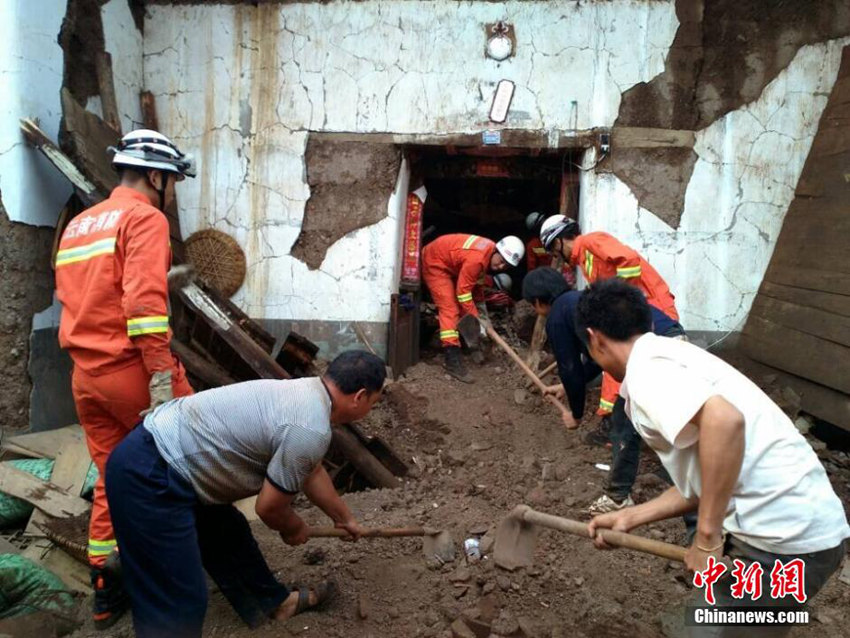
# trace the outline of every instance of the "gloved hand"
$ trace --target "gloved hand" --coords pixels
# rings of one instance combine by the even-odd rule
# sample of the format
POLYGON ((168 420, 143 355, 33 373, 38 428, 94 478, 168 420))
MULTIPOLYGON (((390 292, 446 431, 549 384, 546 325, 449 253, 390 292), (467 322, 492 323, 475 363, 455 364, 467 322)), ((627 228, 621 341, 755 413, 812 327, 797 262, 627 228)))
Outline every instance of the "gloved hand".
POLYGON ((487 332, 487 328, 491 328, 492 326, 486 306, 484 302, 475 303, 478 311, 478 317, 480 328, 480 336, 485 339, 489 338, 487 332))
POLYGON ((170 371, 157 371, 152 374, 149 384, 149 390, 151 402, 149 408, 141 412, 140 416, 144 417, 151 412, 157 407, 173 399, 172 380, 172 372, 170 371))
POLYGON ((183 264, 172 267, 167 274, 168 289, 171 291, 182 289, 194 281, 196 274, 194 267, 189 264, 183 264))

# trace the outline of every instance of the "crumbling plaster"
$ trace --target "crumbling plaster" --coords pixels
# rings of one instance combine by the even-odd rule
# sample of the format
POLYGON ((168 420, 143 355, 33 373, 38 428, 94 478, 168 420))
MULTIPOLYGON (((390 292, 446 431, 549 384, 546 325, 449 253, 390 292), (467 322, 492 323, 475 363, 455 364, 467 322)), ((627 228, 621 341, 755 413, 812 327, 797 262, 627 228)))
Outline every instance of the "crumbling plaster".
POLYGON ((143 86, 143 39, 141 31, 136 27, 128 0, 109 0, 101 8, 105 45, 105 50, 111 55, 114 88, 123 132, 125 133, 141 126, 142 120, 141 106, 139 96, 143 86))
MULTIPOLYGON (((311 270, 288 253, 299 232, 309 189, 305 181, 304 152, 308 132, 465 133, 488 129, 487 114, 495 84, 505 77, 518 84, 506 127, 547 132, 554 141, 560 131, 613 126, 623 92, 660 74, 678 25, 674 3, 644 0, 472 3, 432 2, 297 3, 253 6, 150 6, 145 38, 145 84, 157 97, 162 127, 200 155, 200 178, 180 185, 184 232, 212 225, 235 235, 247 252, 250 276, 236 300, 255 316, 271 319, 387 321, 396 276, 388 255, 397 254, 400 215, 394 211, 377 224, 354 231, 333 245, 318 270, 311 270), (501 65, 483 57, 482 25, 504 18, 516 26, 517 54, 501 65)), ((761 279, 837 71, 840 40, 804 47, 755 100, 696 133, 696 163, 687 187, 680 226, 675 229, 638 204, 629 187, 609 171, 587 171, 582 177, 581 216, 586 229, 605 229, 641 250, 671 283, 687 329, 712 332, 739 329, 761 279)))
POLYGON ((248 279, 236 299, 250 314, 267 319, 299 319, 387 321, 395 278, 399 223, 397 208, 388 202, 388 216, 376 224, 350 233, 331 247, 319 269, 313 271, 288 254, 299 233, 309 189, 305 181, 304 152, 308 131, 422 133, 479 131, 487 127, 487 115, 495 86, 504 77, 517 82, 509 120, 510 128, 553 131, 613 125, 622 91, 661 72, 677 23, 672 3, 623 0, 616 2, 440 2, 295 3, 228 6, 149 6, 144 42, 144 85, 156 95, 161 127, 199 156, 200 178, 182 183, 179 192, 184 233, 211 225, 234 235, 247 252, 248 279), (502 64, 484 58, 483 25, 503 19, 516 24, 517 54, 502 64))
POLYGON ((768 84, 757 100, 721 118, 696 134, 695 152, 699 156, 686 192, 684 212, 678 229, 673 229, 641 206, 627 186, 611 173, 584 173, 581 218, 588 230, 609 230, 644 254, 671 284, 684 325, 690 330, 715 332, 741 329, 770 259, 776 241, 840 65, 842 47, 850 43, 850 38, 802 47, 787 68, 768 84))

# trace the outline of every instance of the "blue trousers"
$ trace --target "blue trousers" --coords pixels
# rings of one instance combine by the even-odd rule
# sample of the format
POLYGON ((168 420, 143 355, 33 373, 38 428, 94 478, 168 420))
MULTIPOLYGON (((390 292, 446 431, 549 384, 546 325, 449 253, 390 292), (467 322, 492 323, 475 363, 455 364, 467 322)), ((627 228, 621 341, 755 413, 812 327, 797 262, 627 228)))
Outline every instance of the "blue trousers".
POLYGON ((159 454, 151 434, 143 427, 137 427, 112 452, 106 466, 106 492, 120 553, 124 582, 131 599, 134 627, 138 638, 200 638, 207 604, 206 570, 243 620, 252 627, 262 624, 289 594, 287 588, 278 582, 269 569, 243 515, 230 505, 200 506, 193 488, 159 454))

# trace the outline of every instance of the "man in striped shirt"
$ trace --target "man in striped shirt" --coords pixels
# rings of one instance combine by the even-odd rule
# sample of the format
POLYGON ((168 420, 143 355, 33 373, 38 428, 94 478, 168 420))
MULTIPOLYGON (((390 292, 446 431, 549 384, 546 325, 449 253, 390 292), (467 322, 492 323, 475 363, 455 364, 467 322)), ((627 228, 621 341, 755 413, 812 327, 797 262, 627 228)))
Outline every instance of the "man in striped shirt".
POLYGON ((294 592, 276 580, 265 562, 244 516, 231 503, 257 494, 256 511, 263 523, 279 532, 285 544, 300 545, 309 539, 308 529, 293 507, 294 498, 301 491, 355 541, 363 531, 337 492, 321 462, 331 441, 331 427, 364 418, 380 397, 385 377, 384 362, 373 354, 351 350, 334 359, 324 376, 291 380, 256 380, 215 389, 171 401, 158 408, 115 449, 107 463, 106 488, 121 555, 124 578, 131 602, 137 638, 200 638, 208 599, 204 568, 246 623, 254 627, 271 618, 282 620, 326 601, 333 592, 332 582, 294 592))

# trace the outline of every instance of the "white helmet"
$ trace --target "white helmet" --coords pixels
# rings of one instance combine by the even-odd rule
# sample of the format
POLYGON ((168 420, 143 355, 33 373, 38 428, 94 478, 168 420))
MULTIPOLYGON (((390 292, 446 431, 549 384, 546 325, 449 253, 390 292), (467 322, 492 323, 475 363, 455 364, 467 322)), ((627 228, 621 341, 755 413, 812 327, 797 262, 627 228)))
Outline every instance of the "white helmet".
POLYGON ((493 283, 495 288, 500 291, 507 292, 511 291, 512 285, 512 280, 510 276, 506 273, 498 273, 493 276, 493 283))
POLYGON ((112 165, 141 169, 155 169, 175 173, 180 176, 195 177, 196 173, 193 157, 181 152, 173 142, 159 132, 147 129, 137 129, 123 136, 117 147, 108 147, 114 154, 112 165))
POLYGON ((532 212, 526 217, 525 222, 526 227, 530 231, 535 231, 539 229, 541 223, 544 221, 545 217, 542 213, 538 212, 532 212))
POLYGON ((570 233, 579 234, 579 225, 575 220, 560 214, 554 215, 546 219, 543 223, 540 230, 540 239, 545 249, 549 250, 553 241, 557 238, 566 233, 570 233))
POLYGON ((525 247, 522 241, 518 237, 510 235, 503 238, 496 244, 496 248, 501 255, 511 266, 516 267, 522 259, 525 253, 525 247))

